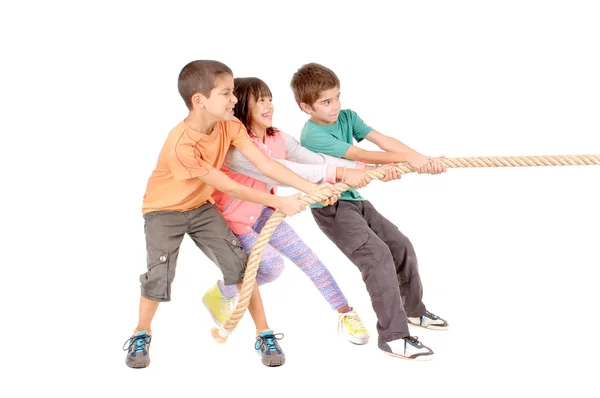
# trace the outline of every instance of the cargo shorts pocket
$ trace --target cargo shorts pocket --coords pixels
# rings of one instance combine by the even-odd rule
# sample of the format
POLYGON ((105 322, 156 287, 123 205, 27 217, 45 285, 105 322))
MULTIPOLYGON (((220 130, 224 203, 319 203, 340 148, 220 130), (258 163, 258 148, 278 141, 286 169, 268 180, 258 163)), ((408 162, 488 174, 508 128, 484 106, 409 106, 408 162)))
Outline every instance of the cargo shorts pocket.
POLYGON ((169 286, 172 281, 169 280, 169 254, 167 251, 154 249, 149 249, 147 255, 147 272, 140 276, 140 280, 142 292, 151 299, 165 300, 169 299, 168 290, 169 292, 169 286))
POLYGON ((224 238, 224 240, 232 255, 227 262, 221 266, 224 278, 224 283, 227 285, 242 283, 248 258, 238 238, 231 232, 230 237, 224 238))

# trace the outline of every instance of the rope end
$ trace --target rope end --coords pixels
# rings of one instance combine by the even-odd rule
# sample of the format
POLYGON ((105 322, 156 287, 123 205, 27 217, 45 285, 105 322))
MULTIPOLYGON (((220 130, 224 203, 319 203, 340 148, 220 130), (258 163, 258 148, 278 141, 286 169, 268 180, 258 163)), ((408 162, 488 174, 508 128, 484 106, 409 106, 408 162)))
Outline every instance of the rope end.
POLYGON ((215 340, 217 343, 224 344, 227 340, 229 333, 225 329, 219 328, 212 328, 211 331, 212 336, 215 340))

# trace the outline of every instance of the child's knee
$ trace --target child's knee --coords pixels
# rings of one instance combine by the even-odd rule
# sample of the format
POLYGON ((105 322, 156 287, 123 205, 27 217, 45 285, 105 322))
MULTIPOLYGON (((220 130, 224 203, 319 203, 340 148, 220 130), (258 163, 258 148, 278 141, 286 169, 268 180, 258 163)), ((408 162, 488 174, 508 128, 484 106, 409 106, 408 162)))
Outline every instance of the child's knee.
POLYGON ((166 251, 149 249, 147 259, 148 259, 147 272, 141 275, 139 279, 141 284, 141 296, 156 301, 170 301, 171 285, 175 275, 175 270, 177 255, 166 251))
POLYGON ((284 268, 284 260, 281 255, 276 255, 266 261, 267 262, 262 263, 258 270, 257 277, 260 284, 263 284, 272 282, 279 278, 283 272, 284 268))

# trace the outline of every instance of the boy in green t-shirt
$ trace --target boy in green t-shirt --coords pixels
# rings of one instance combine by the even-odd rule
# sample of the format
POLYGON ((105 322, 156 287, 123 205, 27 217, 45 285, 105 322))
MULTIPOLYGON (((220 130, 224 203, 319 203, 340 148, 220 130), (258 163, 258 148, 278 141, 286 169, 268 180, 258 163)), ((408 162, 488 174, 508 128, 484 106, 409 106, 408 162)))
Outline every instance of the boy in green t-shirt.
MULTIPOLYGON (((446 330, 449 324, 443 319, 426 310, 422 300, 423 292, 415 252, 409 239, 400 232, 396 226, 380 214, 369 201, 363 199, 356 189, 350 189, 342 194, 338 202, 331 206, 312 205, 312 214, 320 228, 360 270, 378 319, 379 348, 390 355, 410 359, 421 360, 432 359, 433 351, 409 334, 408 324, 435 330, 446 330)), ((310 116, 301 133, 301 144, 312 151, 365 163, 378 164, 397 162, 407 162, 420 173, 438 174, 446 171, 445 167, 439 160, 426 157, 393 138, 386 136, 366 125, 353 110, 341 110, 340 97, 340 81, 333 71, 319 64, 311 63, 302 66, 293 76, 291 85, 296 101, 300 108, 310 116), (353 139, 359 142, 365 139, 375 144, 384 151, 368 151, 353 145, 353 139)))

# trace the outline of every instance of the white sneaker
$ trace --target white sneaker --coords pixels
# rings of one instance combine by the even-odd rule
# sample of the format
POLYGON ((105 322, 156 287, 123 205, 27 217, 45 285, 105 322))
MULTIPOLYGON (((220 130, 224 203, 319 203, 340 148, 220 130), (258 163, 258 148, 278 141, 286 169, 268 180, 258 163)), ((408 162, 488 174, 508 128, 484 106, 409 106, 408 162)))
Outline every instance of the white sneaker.
POLYGON ((447 330, 449 326, 448 322, 436 315, 426 310, 424 315, 420 317, 408 317, 408 323, 412 325, 434 330, 447 330))
POLYGON ((353 308, 351 311, 344 313, 338 313, 338 333, 343 335, 352 343, 359 345, 363 345, 368 343, 370 335, 356 311, 353 308))
POLYGON ((385 343, 379 343, 379 348, 387 354, 389 355, 406 359, 417 360, 429 360, 433 359, 434 354, 432 350, 421 343, 416 336, 410 336, 385 343))

